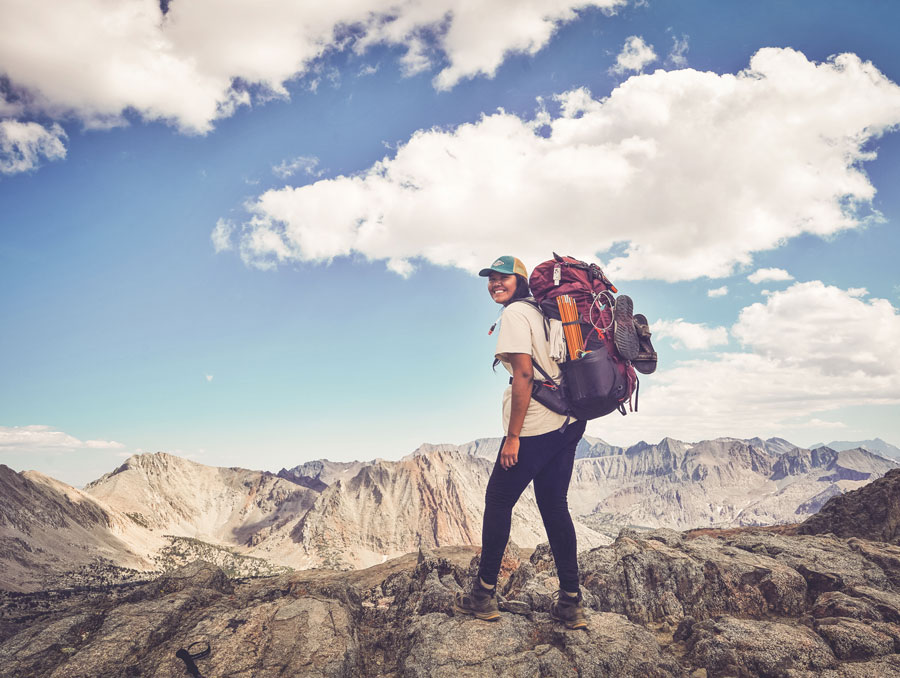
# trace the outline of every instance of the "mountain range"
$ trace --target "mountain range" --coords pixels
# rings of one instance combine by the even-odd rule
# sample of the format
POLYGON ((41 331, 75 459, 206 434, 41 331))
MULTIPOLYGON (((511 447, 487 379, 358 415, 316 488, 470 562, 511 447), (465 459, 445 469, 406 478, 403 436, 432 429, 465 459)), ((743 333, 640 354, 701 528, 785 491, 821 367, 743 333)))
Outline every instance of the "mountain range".
MULTIPOLYGON (((32 590, 86 581, 95 576, 151 575, 201 556, 236 574, 264 574, 286 569, 367 567, 417 549, 480 543, 484 490, 501 440, 483 439, 462 445, 424 445, 400 461, 347 462, 311 461, 277 473, 207 466, 164 453, 134 455, 118 468, 79 490, 35 472, 18 473, 0 466, 0 588, 32 590)), ((582 549, 610 543, 623 526, 682 529, 800 522, 817 511, 830 497, 861 487, 899 464, 863 449, 799 448, 782 439, 719 439, 688 444, 668 437, 654 445, 642 443, 624 449, 587 436, 579 446, 569 497, 582 549)), ((511 539, 520 546, 532 548, 546 539, 533 495, 529 488, 515 509, 511 539)))
POLYGON ((572 676, 635 678, 900 678, 900 470, 895 469, 866 486, 831 499, 820 512, 798 525, 688 531, 623 529, 613 543, 579 553, 582 601, 586 611, 586 630, 568 631, 550 616, 558 581, 547 543, 530 551, 508 546, 496 589, 501 619, 491 624, 454 612, 454 597, 470 583, 480 561, 476 546, 426 548, 362 570, 301 570, 268 577, 236 578, 214 563, 198 561, 166 572, 150 581, 28 593, 0 592, 0 663, 4 675, 85 678, 97 676, 209 676, 343 678, 408 678, 572 676))
POLYGON ((835 441, 825 444, 817 444, 812 447, 828 447, 832 449, 840 451, 857 448, 861 448, 890 459, 896 460, 900 460, 900 448, 889 443, 879 438, 870 440, 858 441, 853 442, 847 441, 835 441))

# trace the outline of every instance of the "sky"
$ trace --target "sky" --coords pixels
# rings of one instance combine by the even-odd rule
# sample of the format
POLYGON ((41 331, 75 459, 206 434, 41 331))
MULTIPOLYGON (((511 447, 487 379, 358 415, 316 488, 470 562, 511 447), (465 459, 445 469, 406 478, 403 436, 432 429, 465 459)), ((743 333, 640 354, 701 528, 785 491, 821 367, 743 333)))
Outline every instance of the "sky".
POLYGON ((598 263, 650 322, 660 368, 641 380, 638 412, 590 421, 587 432, 611 443, 781 436, 798 445, 876 438, 900 445, 900 279, 895 258, 900 250, 900 52, 896 40, 900 4, 885 1, 557 0, 348 0, 336 3, 218 0, 72 0, 48 3, 0 0, 0 462, 18 470, 35 469, 80 487, 138 452, 168 451, 206 464, 274 471, 313 459, 397 459, 424 443, 458 443, 502 434, 500 404, 506 373, 490 370, 495 339, 486 333, 499 311, 476 272, 504 253, 519 256, 530 269, 556 251, 598 263))

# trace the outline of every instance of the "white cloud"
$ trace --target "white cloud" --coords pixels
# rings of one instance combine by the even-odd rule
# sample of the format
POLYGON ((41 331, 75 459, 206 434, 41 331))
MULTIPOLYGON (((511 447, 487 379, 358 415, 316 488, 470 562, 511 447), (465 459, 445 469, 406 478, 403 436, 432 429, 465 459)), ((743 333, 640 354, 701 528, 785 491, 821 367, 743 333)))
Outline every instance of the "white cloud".
POLYGON ((25 451, 30 450, 63 449, 118 449, 125 448, 123 444, 114 441, 92 440, 82 441, 68 434, 45 425, 27 425, 10 427, 0 426, 0 451, 9 450, 25 451))
POLYGON ((408 0, 401 5, 402 10, 393 15, 386 11, 369 22, 367 35, 355 46, 358 51, 375 42, 402 45, 408 50, 402 61, 408 73, 414 74, 428 68, 436 60, 433 51, 445 54, 449 64, 434 77, 434 87, 443 90, 450 89, 461 80, 480 75, 492 77, 509 53, 535 54, 546 45, 559 25, 576 19, 579 9, 598 8, 609 13, 626 4, 628 0, 499 0, 483 3, 473 3, 462 0, 408 0), (436 36, 434 45, 425 37, 429 32, 436 36))
POLYGON ((704 350, 717 346, 728 344, 728 330, 724 327, 716 327, 710 328, 703 324, 691 323, 680 318, 675 320, 662 320, 652 323, 652 332, 655 339, 667 338, 672 340, 673 344, 676 348, 684 348, 690 350, 704 350))
MULTIPOLYGON (((216 119, 231 115, 237 106, 249 104, 252 90, 260 101, 287 95, 286 82, 311 72, 327 53, 352 49, 360 54, 374 44, 385 44, 406 50, 402 60, 410 74, 444 63, 434 85, 447 90, 462 79, 482 75, 491 76, 510 52, 532 54, 544 47, 560 24, 575 19, 580 9, 597 8, 611 12, 627 0, 502 0, 477 4, 462 0, 362 0, 316 3, 275 0, 255 4, 240 0, 193 0, 172 2, 163 17, 158 0, 72 0, 52 4, 14 0, 2 0, 3 30, 0 34, 0 63, 13 88, 30 111, 57 117, 74 115, 93 128, 124 124, 127 109, 147 120, 165 120, 190 133, 206 133, 216 119)), ((20 105, 3 101, 3 111, 20 105)))
POLYGON ((707 296, 711 298, 723 297, 727 295, 729 291, 727 285, 722 286, 717 288, 709 289, 707 292, 707 296))
POLYGON ((673 35, 673 46, 667 57, 667 63, 677 68, 687 68, 688 62, 686 55, 689 49, 689 39, 687 35, 682 35, 681 38, 673 35))
POLYGON ((43 159, 50 160, 58 160, 67 156, 64 141, 66 134, 57 123, 47 127, 35 122, 21 122, 13 120, 0 120, 0 174, 13 174, 29 171, 38 167, 43 159))
POLYGON ((552 250, 590 258, 618 244, 624 253, 606 262, 610 277, 679 280, 730 275, 737 265, 749 265, 755 252, 773 249, 803 232, 826 236, 864 223, 875 191, 860 163, 875 157, 865 144, 900 123, 900 88, 869 64, 848 53, 817 65, 792 49, 763 49, 753 56, 749 70, 734 75, 682 70, 633 76, 600 101, 581 88, 558 96, 561 112, 528 121, 502 111, 454 129, 420 130, 383 160, 357 175, 324 179, 306 186, 267 191, 248 206, 251 217, 243 226, 241 253, 250 264, 270 269, 282 262, 323 260, 358 253, 372 259, 399 261, 416 258, 475 271, 514 241, 527 266, 546 259, 552 250))
POLYGON ((784 269, 776 268, 762 268, 747 276, 747 279, 754 284, 758 284, 764 281, 785 281, 794 280, 793 276, 784 269))
POLYGON ((787 290, 773 293, 765 304, 754 304, 744 309, 731 332, 744 343, 744 352, 718 354, 711 358, 676 362, 677 357, 660 353, 660 370, 642 379, 639 414, 623 418, 605 418, 593 426, 609 438, 625 440, 656 440, 666 435, 689 440, 728 435, 742 437, 778 435, 815 426, 817 420, 822 428, 842 427, 836 413, 843 408, 862 406, 892 406, 900 403, 900 358, 894 349, 900 342, 900 314, 886 299, 863 301, 844 290, 817 282, 796 283, 787 290))
POLYGON ((617 55, 616 63, 609 72, 622 75, 628 72, 641 72, 645 66, 657 59, 657 56, 652 46, 645 43, 642 37, 638 36, 631 36, 626 39, 622 51, 617 55))
POLYGON ((219 219, 210 235, 216 254, 233 248, 231 240, 231 236, 235 228, 234 224, 224 219, 219 219))
POLYGON ((884 299, 861 300, 856 289, 847 291, 815 281, 795 284, 785 290, 772 293, 764 303, 756 303, 743 309, 732 332, 745 346, 753 347, 754 352, 784 364, 814 368, 824 375, 868 379, 900 374, 900 356, 895 349, 900 343, 900 317, 890 302, 884 299))
POLYGON ((283 161, 272 168, 273 173, 280 178, 287 178, 302 170, 306 175, 318 177, 323 174, 323 170, 317 170, 319 159, 313 156, 298 156, 292 159, 283 161))

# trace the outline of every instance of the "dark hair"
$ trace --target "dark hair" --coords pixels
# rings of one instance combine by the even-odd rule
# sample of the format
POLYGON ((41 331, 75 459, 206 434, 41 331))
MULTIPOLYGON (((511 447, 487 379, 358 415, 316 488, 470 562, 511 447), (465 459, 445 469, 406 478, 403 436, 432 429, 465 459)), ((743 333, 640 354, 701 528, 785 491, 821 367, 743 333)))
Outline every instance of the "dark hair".
POLYGON ((515 274, 517 281, 517 286, 515 291, 509 302, 506 305, 514 301, 531 296, 528 280, 519 274, 515 274))

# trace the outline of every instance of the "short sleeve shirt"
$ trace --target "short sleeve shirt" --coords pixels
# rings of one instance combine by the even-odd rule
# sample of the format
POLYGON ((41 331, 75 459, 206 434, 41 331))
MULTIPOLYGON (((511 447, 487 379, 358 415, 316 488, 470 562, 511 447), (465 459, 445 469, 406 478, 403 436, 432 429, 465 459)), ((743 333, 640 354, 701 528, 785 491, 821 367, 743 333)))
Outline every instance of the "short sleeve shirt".
MULTIPOLYGON (((519 353, 531 355, 544 371, 554 379, 559 379, 560 369, 558 365, 549 355, 550 347, 545 332, 544 317, 535 307, 527 303, 512 303, 505 308, 501 316, 500 325, 495 354, 509 373, 514 374, 508 354, 519 353)), ((551 411, 532 398, 529 403, 520 436, 536 436, 561 428, 566 421, 566 417, 551 411)), ((511 386, 504 391, 502 410, 503 426, 504 433, 508 431, 511 409, 511 386)), ((535 379, 543 379, 542 375, 535 370, 535 379)))

